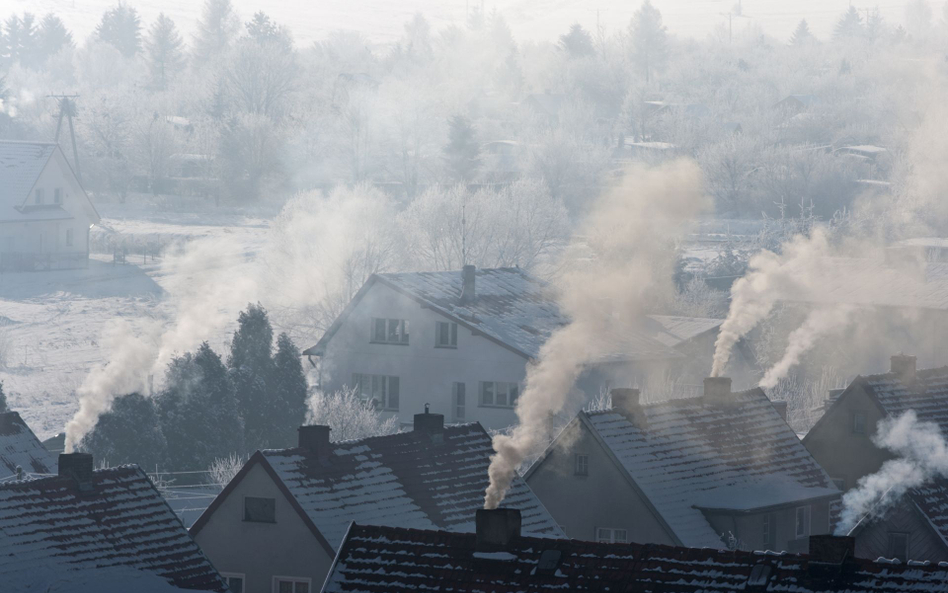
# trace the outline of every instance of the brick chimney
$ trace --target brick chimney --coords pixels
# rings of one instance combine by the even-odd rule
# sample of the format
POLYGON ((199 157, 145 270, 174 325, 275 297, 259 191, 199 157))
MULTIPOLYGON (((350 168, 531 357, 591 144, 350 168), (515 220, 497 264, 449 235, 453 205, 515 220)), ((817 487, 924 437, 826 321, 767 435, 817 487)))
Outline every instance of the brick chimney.
POLYGON ((612 409, 626 417, 631 423, 644 429, 646 420, 640 401, 640 390, 635 388, 615 388, 610 391, 612 403, 612 409))
POLYGON ((910 355, 899 354, 891 356, 890 363, 890 372, 896 375, 903 383, 910 383, 914 382, 916 378, 917 364, 916 356, 910 355))
POLYGON ((704 397, 708 398, 716 402, 724 403, 730 400, 732 379, 728 377, 709 377, 704 379, 704 397))
POLYGON ((93 455, 86 453, 61 453, 58 458, 58 475, 73 480, 76 484, 80 493, 91 493, 93 490, 93 455))
POLYGON ((838 536, 826 534, 827 535, 811 535, 809 538, 809 554, 811 561, 829 564, 841 564, 848 558, 854 557, 855 553, 855 538, 848 536, 838 536))
POLYGON ((777 400, 775 401, 771 401, 772 405, 784 421, 787 422, 788 420, 788 401, 777 400))
POLYGON ((476 549, 493 549, 507 547, 513 538, 521 536, 521 515, 520 510, 511 508, 498 508, 496 509, 477 509, 476 514, 476 549))
POLYGON ((425 404, 425 408, 424 413, 414 415, 413 431, 415 432, 428 434, 433 441, 439 441, 443 438, 444 426, 444 414, 429 413, 429 404, 425 404))
POLYGON ((462 271, 462 288, 460 298, 460 303, 471 303, 476 299, 475 282, 475 277, 476 267, 473 265, 464 265, 462 271))
POLYGON ((330 435, 331 430, 329 426, 319 425, 304 426, 298 427, 298 447, 309 451, 315 454, 319 458, 326 458, 331 454, 330 435))

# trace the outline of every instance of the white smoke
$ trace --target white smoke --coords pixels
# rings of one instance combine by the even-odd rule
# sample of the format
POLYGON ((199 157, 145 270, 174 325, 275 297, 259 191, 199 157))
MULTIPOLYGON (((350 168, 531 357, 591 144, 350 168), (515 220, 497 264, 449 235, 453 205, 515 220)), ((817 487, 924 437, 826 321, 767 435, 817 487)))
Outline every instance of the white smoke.
POLYGON ((674 240, 683 235, 688 224, 709 207, 709 201, 703 192, 700 169, 690 160, 678 160, 654 168, 634 167, 625 175, 621 185, 598 199, 567 251, 564 275, 556 281, 561 309, 571 320, 570 324, 555 332, 541 349, 537 363, 528 367, 525 388, 518 401, 516 411, 519 423, 509 435, 496 435, 493 441, 495 452, 489 468, 490 484, 485 494, 485 508, 496 508, 502 501, 519 466, 548 442, 553 425, 552 418, 570 407, 579 408, 583 402, 573 391, 574 384, 587 365, 622 348, 623 339, 633 332, 648 306, 673 294, 674 240), (580 253, 593 255, 582 259, 580 253))
POLYGON ((898 455, 897 459, 886 461, 876 473, 862 477, 856 488, 846 493, 843 498, 844 509, 836 529, 838 535, 847 535, 867 516, 880 516, 908 490, 921 486, 936 477, 948 477, 948 444, 936 423, 918 420, 914 410, 910 410, 898 417, 885 418, 879 422, 873 441, 878 447, 886 449, 898 455))
POLYGON ((851 322, 855 307, 844 304, 830 307, 815 309, 811 311, 802 325, 790 333, 787 348, 782 358, 767 371, 758 386, 767 389, 773 388, 783 378, 787 375, 791 368, 799 364, 801 357, 815 345, 818 340, 847 327, 851 322))

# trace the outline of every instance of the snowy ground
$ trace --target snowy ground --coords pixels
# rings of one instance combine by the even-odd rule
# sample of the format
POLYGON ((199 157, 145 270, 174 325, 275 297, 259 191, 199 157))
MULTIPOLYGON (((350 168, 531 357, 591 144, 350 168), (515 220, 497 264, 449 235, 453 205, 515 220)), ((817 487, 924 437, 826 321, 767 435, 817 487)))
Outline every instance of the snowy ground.
MULTIPOLYGON (((266 11, 276 22, 289 26, 298 44, 306 46, 338 30, 358 31, 375 43, 391 43, 402 34, 402 26, 415 12, 422 12, 437 30, 453 24, 463 24, 468 9, 482 4, 488 12, 495 8, 503 14, 518 40, 553 40, 575 22, 593 30, 598 19, 610 32, 625 27, 640 3, 628 0, 492 0, 323 0, 315 1, 281 0, 232 0, 244 21, 258 10, 266 11)), ((906 0, 758 0, 741 0, 742 17, 733 17, 734 34, 738 35, 746 26, 759 26, 765 33, 782 40, 788 39, 799 20, 806 17, 814 34, 827 39, 837 18, 852 4, 862 11, 877 7, 888 23, 902 23, 906 0)), ((662 13, 670 33, 685 37, 704 37, 717 27, 728 23, 727 14, 739 0, 651 0, 662 13)), ((60 15, 79 41, 85 39, 94 29, 104 11, 115 4, 115 0, 5 0, 3 13, 27 11, 42 15, 51 11, 60 15)), ((147 27, 161 11, 171 17, 190 39, 203 2, 193 0, 164 0, 160 2, 132 0, 127 3, 139 10, 147 27)), ((932 2, 933 6, 940 7, 940 2, 932 2)))

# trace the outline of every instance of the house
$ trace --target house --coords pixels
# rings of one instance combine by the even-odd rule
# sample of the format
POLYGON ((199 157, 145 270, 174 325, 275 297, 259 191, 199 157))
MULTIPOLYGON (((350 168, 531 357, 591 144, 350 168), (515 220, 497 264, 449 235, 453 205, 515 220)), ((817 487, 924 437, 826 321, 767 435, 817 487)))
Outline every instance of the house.
POLYGON ((829 533, 831 505, 840 499, 840 493, 784 420, 785 406, 770 401, 760 388, 734 393, 729 378, 706 378, 703 395, 643 404, 636 389, 618 389, 612 391, 612 410, 579 413, 524 475, 528 484, 570 538, 601 541, 649 543, 718 549, 731 548, 805 552, 808 536, 829 533))
POLYGON ((125 466, 93 471, 93 458, 87 453, 60 454, 57 475, 39 479, 0 482, 0 589, 7 591, 167 591, 173 588, 208 591, 224 591, 227 587, 219 574, 188 534, 145 473, 138 466, 125 466))
MULTIPOLYGON (((884 418, 897 417, 908 410, 914 410, 919 420, 932 422, 939 426, 943 434, 948 434, 948 367, 918 370, 915 356, 898 355, 891 357, 891 367, 888 373, 858 377, 829 404, 824 414, 803 438, 803 443, 843 491, 855 487, 861 477, 875 473, 893 454, 876 446, 873 441, 877 423, 884 418)), ((857 541, 856 553, 863 557, 907 558, 937 562, 948 561, 948 520, 944 514, 948 503, 948 482, 940 479, 910 490, 899 501, 890 501, 882 507, 886 512, 874 513, 863 520, 853 533, 857 541)))
MULTIPOLYGON (((442 414, 416 414, 413 431, 331 444, 329 426, 301 426, 298 448, 257 451, 190 529, 193 536, 223 574, 244 578, 246 593, 277 593, 292 585, 295 593, 310 593, 322 583, 351 522, 454 531, 473 531, 474 510, 481 507, 488 482, 487 470, 492 452, 490 437, 479 424, 445 426, 442 414)), ((522 480, 517 477, 507 503, 523 512, 524 530, 542 536, 562 536, 562 531, 522 480)))
POLYGON ((455 593, 501 593, 559 591, 683 593, 792 592, 799 593, 863 592, 918 593, 948 590, 948 567, 880 562, 853 558, 853 538, 826 536, 810 537, 808 556, 710 549, 693 549, 653 544, 605 543, 566 539, 540 539, 519 534, 516 514, 505 508, 492 511, 478 511, 476 533, 455 533, 353 524, 347 534, 323 588, 323 593, 395 593, 423 591, 451 591, 455 593))
POLYGON ((0 140, 0 271, 74 268, 87 265, 89 250, 89 230, 100 218, 59 146, 53 143, 0 140))
POLYGON ((821 100, 818 96, 809 94, 791 94, 773 105, 774 109, 785 113, 792 116, 802 113, 809 110, 815 106, 820 104, 821 100))
MULTIPOLYGON (((421 409, 426 403, 453 422, 477 421, 489 429, 505 428, 517 422, 514 410, 525 376, 527 364, 539 356, 540 349, 552 333, 570 321, 559 309, 550 286, 518 268, 476 269, 466 265, 463 271, 376 274, 371 276, 314 347, 302 351, 313 362, 318 357, 318 387, 328 393, 349 386, 358 390, 366 401, 373 402, 387 417, 398 416, 400 411, 421 409)), ((643 332, 636 332, 614 347, 614 354, 602 360, 581 380, 587 391, 597 395, 601 383, 639 384, 644 374, 668 370, 684 362, 684 355, 643 332)))
POLYGON ((48 451, 22 419, 17 412, 0 413, 0 482, 12 479, 22 479, 27 477, 57 474, 57 462, 53 454, 48 451))

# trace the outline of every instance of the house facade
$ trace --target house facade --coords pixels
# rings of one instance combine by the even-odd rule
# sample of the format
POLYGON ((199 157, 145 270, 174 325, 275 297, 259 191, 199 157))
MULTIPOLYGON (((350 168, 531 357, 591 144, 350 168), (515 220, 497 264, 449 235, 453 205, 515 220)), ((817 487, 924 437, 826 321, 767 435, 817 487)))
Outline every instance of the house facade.
POLYGON ((0 141, 0 271, 24 271, 84 267, 88 261, 90 228, 101 220, 58 144, 52 143, 0 141))
POLYGON ((777 408, 760 389, 731 393, 729 379, 707 379, 703 395, 647 404, 640 403, 637 389, 613 390, 613 409, 579 413, 524 476, 526 481, 570 538, 599 541, 649 543, 695 547, 804 552, 810 536, 830 533, 830 507, 840 499, 840 492, 801 444, 777 408))
MULTIPOLYGON (((289 586, 296 593, 309 593, 320 588, 351 522, 454 531, 474 531, 474 510, 483 506, 483 496, 488 484, 487 470, 492 449, 490 436, 477 424, 445 426, 441 414, 416 414, 413 431, 352 441, 330 443, 328 426, 301 426, 299 448, 257 451, 193 526, 190 533, 226 578, 240 580, 246 593, 282 593, 289 586)), ((522 480, 516 478, 507 503, 522 511, 524 530, 535 535, 561 537, 563 532, 522 480)))

